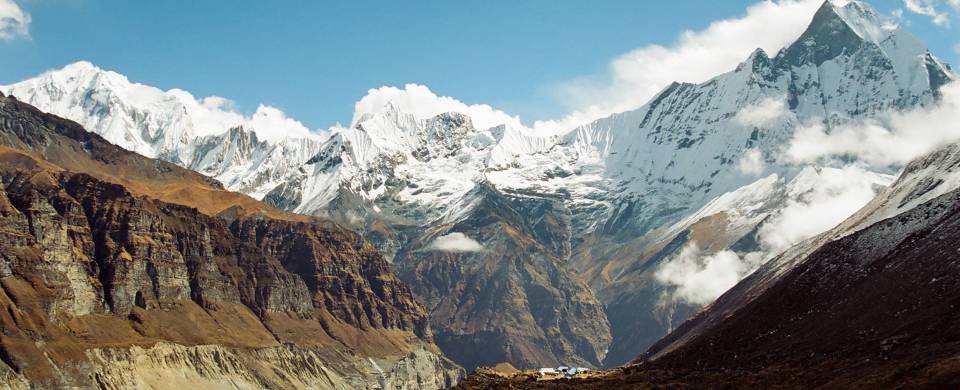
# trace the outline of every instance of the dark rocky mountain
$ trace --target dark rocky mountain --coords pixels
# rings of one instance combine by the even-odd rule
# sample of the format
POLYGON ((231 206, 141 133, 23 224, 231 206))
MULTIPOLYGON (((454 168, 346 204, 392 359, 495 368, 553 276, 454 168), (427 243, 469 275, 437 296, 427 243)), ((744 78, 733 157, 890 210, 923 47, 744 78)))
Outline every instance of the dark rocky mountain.
POLYGON ((454 383, 460 370, 441 356, 433 341, 427 313, 370 243, 340 225, 279 211, 241 194, 229 193, 202 175, 118 148, 72 122, 42 112, 15 99, 0 95, 0 307, 0 377, 8 388, 136 388, 209 386, 226 382, 237 388, 355 388, 359 387, 434 388, 454 383))

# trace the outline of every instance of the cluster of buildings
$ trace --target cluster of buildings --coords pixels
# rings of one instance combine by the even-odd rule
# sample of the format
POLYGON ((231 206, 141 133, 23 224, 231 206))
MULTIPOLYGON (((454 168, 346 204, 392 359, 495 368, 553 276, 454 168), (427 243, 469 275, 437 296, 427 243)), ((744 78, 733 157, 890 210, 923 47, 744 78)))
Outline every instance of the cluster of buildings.
POLYGON ((581 367, 570 367, 561 365, 555 368, 540 368, 538 371, 538 376, 542 378, 550 378, 567 377, 571 377, 577 374, 585 373, 590 371, 590 369, 581 367))

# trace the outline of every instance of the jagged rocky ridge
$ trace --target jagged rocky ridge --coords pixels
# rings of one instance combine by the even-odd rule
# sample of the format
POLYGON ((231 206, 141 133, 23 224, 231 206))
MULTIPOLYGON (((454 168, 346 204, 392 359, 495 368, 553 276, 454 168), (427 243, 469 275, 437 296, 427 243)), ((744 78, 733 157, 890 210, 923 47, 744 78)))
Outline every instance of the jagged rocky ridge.
MULTIPOLYGON (((780 191, 752 200, 767 210, 732 226, 719 209, 703 215, 711 201, 756 182, 757 176, 737 170, 738 162, 749 152, 759 152, 766 167, 764 173, 792 182, 802 170, 777 159, 797 126, 820 122, 828 128, 862 120, 879 119, 889 111, 929 106, 936 101, 939 87, 953 78, 950 68, 934 57, 916 37, 888 25, 867 4, 854 0, 841 7, 825 1, 802 36, 793 44, 772 56, 758 50, 736 69, 701 84, 674 83, 644 106, 552 136, 535 136, 507 125, 478 130, 468 116, 452 113, 420 119, 391 103, 377 111, 357 113, 355 123, 337 131, 297 168, 273 171, 254 189, 235 187, 284 209, 327 216, 354 225, 392 260, 433 314, 438 340, 461 340, 448 348, 460 349, 481 340, 508 340, 481 361, 507 360, 519 365, 550 365, 571 361, 610 365, 625 362, 699 308, 693 304, 664 311, 656 305, 663 288, 652 281, 651 272, 689 241, 688 235, 697 230, 715 231, 729 228, 730 234, 715 238, 711 251, 745 242, 767 215, 776 212, 780 191), (506 306, 468 305, 473 310, 450 313, 436 296, 458 297, 466 302, 484 302, 479 298, 503 293, 499 284, 477 284, 466 290, 463 279, 491 280, 494 275, 546 290, 562 322, 582 324, 592 332, 608 323, 611 331, 582 334, 560 332, 553 343, 533 343, 544 329, 528 333, 510 331, 522 325, 554 323, 554 313, 532 308, 529 294, 515 294, 506 306), (514 253, 438 253, 430 248, 431 240, 460 228, 487 248, 499 248, 502 235, 489 233, 457 220, 497 220, 511 232, 535 231, 549 224, 557 224, 550 234, 522 234, 522 241, 534 240, 538 245, 522 245, 521 263, 512 269, 475 266, 514 253), (490 208, 474 207, 477 192, 511 208, 529 222, 490 214, 490 208), (590 305, 600 299, 603 311, 574 309, 568 297, 589 297, 575 301, 590 305), (779 107, 774 116, 757 118, 746 113, 764 106, 779 107), (535 278, 522 271, 532 266, 563 277, 535 278), (594 353, 603 345, 610 345, 609 353, 594 353), (564 280, 585 279, 587 287, 564 280), (458 324, 454 317, 470 319, 471 324, 458 324), (488 324, 510 324, 492 329, 488 324)), ((43 107, 81 121, 98 132, 109 132, 91 113, 111 112, 112 103, 85 110, 83 87, 64 95, 57 76, 3 88, 43 107)))
POLYGON ((370 243, 337 224, 281 212, 239 194, 227 192, 202 175, 121 149, 69 121, 47 114, 14 99, 0 96, 0 220, 0 305, 4 306, 0 320, 0 375, 9 388, 139 388, 179 386, 215 387, 227 383, 239 388, 436 388, 456 382, 460 369, 442 357, 432 341, 427 314, 370 243), (179 190, 219 203, 190 203, 179 190))
POLYGON ((281 179, 316 154, 323 139, 321 135, 309 131, 272 108, 261 106, 249 119, 228 110, 229 103, 220 98, 212 97, 198 101, 186 91, 174 89, 167 91, 131 82, 124 75, 101 69, 88 62, 82 61, 0 90, 44 110, 73 120, 115 144, 145 156, 171 162, 215 178, 232 191, 248 193, 258 199, 279 184, 281 179))

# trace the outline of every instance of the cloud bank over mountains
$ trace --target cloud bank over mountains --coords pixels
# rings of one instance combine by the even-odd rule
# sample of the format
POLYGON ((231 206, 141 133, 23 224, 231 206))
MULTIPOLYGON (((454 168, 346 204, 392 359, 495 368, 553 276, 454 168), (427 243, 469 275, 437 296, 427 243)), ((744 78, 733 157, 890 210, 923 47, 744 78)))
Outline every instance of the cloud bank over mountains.
POLYGON ((942 97, 940 104, 935 107, 904 112, 891 112, 886 120, 879 122, 856 123, 828 130, 823 124, 813 124, 800 127, 794 134, 791 142, 785 154, 785 158, 798 164, 823 163, 852 157, 878 168, 904 164, 941 146, 960 138, 960 87, 960 83, 955 81, 941 88, 942 97))
POLYGON ((358 123, 364 115, 374 115, 385 110, 388 104, 392 104, 401 111, 412 115, 418 119, 427 119, 437 115, 449 112, 456 112, 464 114, 470 117, 477 129, 485 129, 504 124, 517 128, 522 127, 519 117, 510 115, 485 104, 478 104, 468 105, 454 98, 446 96, 439 96, 430 90, 427 86, 415 84, 406 84, 403 89, 390 86, 370 89, 367 94, 355 104, 354 114, 351 125, 358 123))

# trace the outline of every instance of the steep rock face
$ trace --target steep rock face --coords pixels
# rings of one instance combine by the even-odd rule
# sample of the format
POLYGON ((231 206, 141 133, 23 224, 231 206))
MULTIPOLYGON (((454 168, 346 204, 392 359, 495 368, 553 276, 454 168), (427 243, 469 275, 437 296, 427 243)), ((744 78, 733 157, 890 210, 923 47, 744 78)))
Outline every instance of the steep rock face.
MULTIPOLYGON (((224 380, 251 387, 355 388, 361 387, 418 388, 455 382, 460 371, 440 356, 431 341, 427 314, 367 241, 339 225, 290 215, 287 220, 270 217, 284 215, 265 206, 254 210, 245 199, 222 195, 223 200, 240 199, 216 218, 194 208, 160 201, 88 174, 71 172, 40 158, 75 162, 86 160, 93 174, 102 175, 97 163, 109 164, 111 174, 132 183, 178 177, 188 182, 203 178, 177 168, 125 172, 128 159, 145 166, 149 159, 111 149, 103 140, 82 131, 78 125, 43 114, 15 100, 0 96, 0 153, 0 226, 0 303, 5 308, 0 316, 2 371, 11 383, 26 383, 38 387, 92 387, 165 386, 149 368, 117 370, 145 359, 156 362, 158 368, 188 371, 187 382, 209 387, 224 380), (87 153, 97 148, 105 152, 95 158, 87 153), (329 378, 318 382, 320 373, 329 378)), ((207 193, 217 194, 224 191, 206 186, 207 193)))
POLYGON ((467 197, 469 211, 450 219, 413 239, 409 248, 399 254, 395 262, 403 279, 409 282, 429 310, 438 345, 453 359, 469 369, 507 361, 524 366, 571 364, 597 366, 602 362, 610 337, 603 309, 584 283, 565 271, 563 260, 569 256, 569 214, 559 201, 540 198, 517 199, 506 196, 488 185, 481 185, 467 197), (465 249, 436 247, 435 243, 451 233, 461 234, 484 243, 482 248, 465 249))
POLYGON ((354 233, 323 228, 311 223, 255 219, 235 220, 231 225, 231 230, 239 239, 253 243, 265 253, 279 260, 286 270, 302 276, 303 281, 312 294, 305 302, 313 301, 315 306, 321 307, 339 320, 358 328, 393 328, 414 330, 420 336, 429 337, 429 329, 426 316, 421 306, 413 300, 409 288, 396 278, 371 244, 354 233), (324 259, 320 263, 313 259, 324 259))

